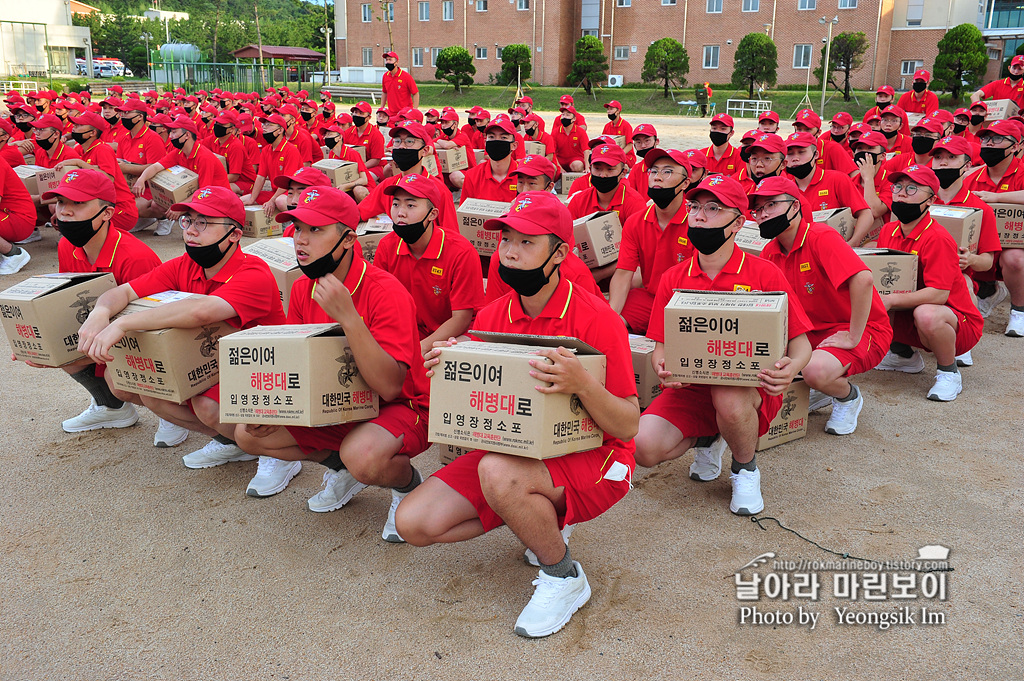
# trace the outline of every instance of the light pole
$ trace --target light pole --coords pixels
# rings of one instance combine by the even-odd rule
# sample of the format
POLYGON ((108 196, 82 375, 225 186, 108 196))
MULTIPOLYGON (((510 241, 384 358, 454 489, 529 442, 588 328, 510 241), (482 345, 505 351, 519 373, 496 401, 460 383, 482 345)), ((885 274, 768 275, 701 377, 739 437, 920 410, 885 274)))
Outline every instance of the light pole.
POLYGON ((333 29, 328 26, 320 27, 320 32, 325 35, 326 51, 326 57, 327 55, 325 66, 324 84, 326 85, 330 83, 331 62, 331 50, 330 46, 333 29))
POLYGON ((829 76, 830 53, 832 30, 833 25, 837 25, 840 19, 836 15, 831 21, 826 17, 819 18, 819 24, 828 25, 828 32, 825 57, 822 67, 823 72, 822 76, 823 82, 819 115, 824 120, 824 110, 826 89, 829 76))
POLYGON ((147 69, 146 76, 150 78, 151 66, 151 55, 149 47, 149 41, 154 37, 147 32, 143 32, 142 36, 145 41, 146 47, 146 63, 147 69))

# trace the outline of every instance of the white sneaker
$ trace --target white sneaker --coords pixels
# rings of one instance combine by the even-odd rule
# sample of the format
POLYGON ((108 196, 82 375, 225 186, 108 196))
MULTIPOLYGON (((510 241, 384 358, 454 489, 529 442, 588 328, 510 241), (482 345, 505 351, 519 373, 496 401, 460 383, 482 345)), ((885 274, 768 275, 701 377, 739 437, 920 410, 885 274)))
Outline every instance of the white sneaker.
POLYGON ((532 597, 518 618, 515 625, 515 633, 523 637, 536 638, 548 636, 558 631, 568 623, 572 615, 590 599, 591 588, 580 563, 573 560, 577 573, 577 577, 556 578, 540 570, 537 578, 532 583, 536 588, 532 597))
POLYGON ((723 437, 719 434, 709 447, 694 447, 695 459, 691 465, 689 471, 691 479, 697 481, 711 481, 717 479, 721 472, 721 463, 723 454, 728 447, 723 437))
POLYGON ((61 426, 66 433, 76 433, 109 428, 124 428, 132 426, 138 421, 139 417, 133 405, 126 401, 121 408, 116 409, 97 405, 95 400, 91 400, 90 405, 80 415, 63 421, 61 426))
POLYGON ((740 473, 729 473, 732 485, 732 496, 730 506, 731 512, 738 515, 753 515, 763 510, 764 504, 760 489, 760 468, 752 472, 741 468, 740 473))
POLYGON ((987 298, 978 298, 977 307, 983 318, 987 318, 995 308, 997 306, 1008 297, 1009 293, 1007 288, 1003 282, 997 282, 995 294, 987 298))
MULTIPOLYGON (((540 567, 539 560, 534 552, 530 549, 526 547, 524 554, 524 559, 526 563, 534 567, 540 567)), ((561 534, 565 543, 567 544, 575 526, 574 524, 568 524, 561 530, 561 534)))
POLYGON ((31 234, 26 238, 20 241, 14 242, 17 245, 27 244, 40 241, 42 240, 41 232, 38 226, 36 226, 31 234))
POLYGON ((286 461, 266 456, 260 456, 256 475, 250 480, 245 494, 252 497, 266 497, 274 495, 284 490, 292 479, 302 470, 302 461, 286 461))
POLYGON ((21 252, 17 255, 9 256, 0 255, 0 275, 8 275, 17 273, 32 259, 27 250, 21 248, 21 252))
POLYGON ((914 374, 919 373, 924 369, 924 361, 922 355, 916 349, 910 358, 903 358, 890 350, 875 368, 876 370, 891 371, 897 371, 914 374))
POLYGON ((235 444, 223 444, 213 439, 202 448, 184 456, 183 461, 184 465, 191 469, 201 469, 213 467, 231 462, 250 461, 258 457, 246 453, 235 444))
POLYGON ((937 370, 934 384, 927 395, 928 400, 948 402, 955 400, 958 395, 962 392, 962 378, 960 372, 949 372, 937 370))
POLYGON ((827 406, 832 403, 832 397, 820 391, 814 389, 810 389, 809 394, 809 403, 808 410, 812 412, 827 406))
POLYGON ((173 221, 168 219, 162 219, 157 222, 155 233, 156 236, 165 236, 171 233, 173 226, 173 221))
POLYGON ((189 430, 160 418, 158 429, 154 436, 154 446, 160 448, 169 448, 177 446, 186 440, 189 434, 189 430))
POLYGON ((341 508, 356 494, 367 486, 357 481, 346 469, 335 471, 327 469, 323 477, 323 489, 307 501, 310 511, 319 512, 330 512, 341 508))
POLYGON ((955 359, 957 366, 962 367, 968 367, 973 366, 973 359, 970 349, 966 353, 956 356, 955 359))
POLYGON ((135 234, 143 231, 154 225, 158 221, 154 218, 140 218, 132 228, 131 227, 130 233, 135 234))
POLYGON ((1010 312, 1008 323, 1005 331, 1005 335, 1011 337, 1024 337, 1024 312, 1012 310, 1010 312))
POLYGON ((845 435, 852 434, 856 429, 859 415, 864 405, 863 395, 859 388, 853 385, 853 390, 858 392, 854 399, 844 402, 832 397, 833 410, 825 426, 825 432, 834 435, 845 435))

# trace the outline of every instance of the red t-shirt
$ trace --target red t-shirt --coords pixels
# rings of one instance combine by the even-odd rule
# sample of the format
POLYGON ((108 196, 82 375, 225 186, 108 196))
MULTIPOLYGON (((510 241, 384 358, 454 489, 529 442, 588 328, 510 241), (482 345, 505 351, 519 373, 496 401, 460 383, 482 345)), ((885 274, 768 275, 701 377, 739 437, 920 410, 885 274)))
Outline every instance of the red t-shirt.
POLYGON ((598 211, 611 210, 615 211, 622 226, 632 215, 642 212, 646 207, 646 199, 642 197, 625 183, 620 181, 619 185, 612 194, 608 207, 604 208, 599 206, 597 190, 591 186, 584 189, 574 194, 568 205, 569 212, 574 220, 598 211))
POLYGON ((226 162, 228 175, 238 174, 240 181, 251 185, 256 176, 256 172, 245 149, 244 144, 238 137, 230 136, 225 139, 225 144, 215 137, 209 139, 211 152, 224 156, 226 162))
POLYGON ((342 143, 329 150, 328 158, 353 162, 357 164, 358 172, 366 177, 367 183, 364 187, 368 190, 372 190, 376 185, 376 181, 374 176, 368 172, 364 162, 359 154, 343 143, 342 143))
POLYGON ((68 239, 61 239, 58 244, 58 260, 60 272, 108 272, 114 275, 115 282, 119 285, 127 283, 150 272, 163 263, 150 247, 133 235, 118 229, 108 228, 107 236, 95 262, 90 263, 84 249, 72 246, 68 239))
MULTIPOLYGON (((409 367, 399 396, 395 401, 420 409, 426 409, 429 398, 429 384, 421 357, 414 300, 407 290, 393 275, 369 264, 359 255, 353 254, 352 263, 343 283, 350 293, 353 303, 374 339, 389 356, 409 367)), ((317 282, 302 275, 293 285, 289 305, 288 324, 336 323, 312 298, 317 282)))
POLYGON ((509 203, 514 200, 517 195, 517 176, 511 173, 519 166, 515 159, 511 159, 507 175, 499 182, 493 176, 490 162, 486 157, 484 161, 472 168, 465 171, 465 178, 460 197, 460 204, 466 200, 471 198, 509 203))
POLYGON ((1003 79, 993 81, 985 85, 980 88, 983 95, 983 99, 1010 99, 1015 101, 1019 106, 1024 107, 1024 78, 1020 79, 1015 85, 1009 77, 1008 77, 1003 79))
POLYGON ((119 148, 123 138, 129 135, 129 132, 120 125, 112 125, 100 135, 100 141, 110 144, 116 144, 119 148))
POLYGON ((929 90, 926 90, 919 95, 915 92, 911 90, 902 94, 896 105, 907 113, 918 113, 927 114, 939 109, 939 103, 937 95, 929 90))
MULTIPOLYGON (((538 130, 539 137, 536 140, 528 136, 524 136, 523 140, 525 148, 525 142, 539 142, 545 145, 545 151, 543 155, 546 157, 550 156, 549 160, 553 159, 557 149, 555 142, 551 135, 545 132, 538 130)), ((557 165, 556 166, 556 175, 558 170, 557 165)))
POLYGON ((644 160, 641 158, 636 164, 632 166, 627 177, 627 183, 642 197, 647 196, 647 191, 649 186, 648 169, 644 160))
POLYGON ((382 93, 387 97, 387 110, 390 116, 395 116, 401 109, 412 107, 412 95, 418 94, 418 88, 412 76, 396 65, 395 69, 384 74, 382 78, 382 93))
POLYGON ((840 172, 818 168, 814 172, 811 182, 803 192, 803 196, 810 205, 814 211, 836 208, 849 207, 855 216, 859 211, 869 209, 861 193, 850 178, 840 172))
POLYGON ((834 170, 849 175, 858 171, 850 152, 844 150, 843 146, 831 140, 830 135, 819 137, 816 144, 819 156, 816 164, 830 170, 834 170))
MULTIPOLYGON (((12 216, 32 224, 36 223, 36 210, 30 194, 21 179, 9 164, 0 159, 0 222, 12 219, 12 216)), ((62 242, 67 240, 61 238, 62 242)))
POLYGON ((148 273, 130 281, 130 286, 137 296, 142 297, 165 291, 178 291, 217 296, 229 303, 237 315, 225 321, 234 328, 245 329, 261 325, 280 325, 286 322, 275 279, 266 262, 256 256, 245 254, 236 243, 233 252, 225 264, 212 279, 207 279, 203 269, 186 254, 165 262, 148 273))
POLYGON ((579 125, 575 124, 566 130, 559 121, 554 127, 551 136, 555 144, 555 153, 557 162, 564 168, 568 168, 573 161, 584 161, 584 150, 588 149, 589 139, 585 131, 581 129, 579 125))
POLYGON ((720 159, 715 158, 714 146, 712 145, 702 150, 706 158, 706 174, 720 174, 730 176, 737 174, 745 165, 739 155, 739 149, 726 142, 726 151, 720 159))
POLYGON ((610 120, 605 124, 602 134, 613 136, 625 136, 625 145, 624 150, 627 157, 627 162, 630 166, 636 163, 636 156, 632 145, 633 141, 632 126, 620 116, 618 125, 610 120))
POLYGON ((72 159, 80 158, 79 151, 80 147, 70 147, 66 145, 61 141, 57 141, 51 148, 49 155, 33 140, 33 154, 35 159, 34 164, 47 168, 53 168, 61 162, 72 159))
MULTIPOLYGON (((367 220, 384 212, 390 216, 392 198, 383 193, 384 188, 397 182, 404 175, 393 175, 382 180, 358 206, 361 220, 367 220)), ((426 170, 422 170, 420 174, 426 177, 432 177, 436 182, 441 193, 441 205, 437 206, 439 214, 436 224, 440 225, 443 230, 459 232, 458 223, 456 219, 454 200, 450 191, 441 179, 430 175, 426 170)))
POLYGON ((353 145, 357 145, 365 147, 366 159, 367 161, 372 159, 381 160, 385 152, 385 143, 382 135, 375 125, 367 123, 363 133, 359 133, 358 129, 354 125, 343 132, 342 138, 345 144, 353 145))
POLYGON ((663 231, 660 227, 654 206, 647 207, 644 211, 636 213, 627 220, 623 226, 617 269, 633 272, 639 266, 644 287, 652 296, 656 294, 663 274, 672 267, 689 259, 693 253, 693 248, 688 239, 687 233, 688 229, 687 212, 684 204, 678 210, 663 231))
POLYGON ((372 264, 394 275, 412 295, 416 303, 419 338, 423 339, 433 333, 458 310, 471 310, 475 313, 484 303, 483 280, 480 259, 474 247, 460 233, 434 229, 426 251, 419 259, 414 256, 405 242, 393 231, 381 239, 372 264))
MULTIPOLYGON (((572 283, 579 290, 586 291, 605 301, 604 295, 587 265, 571 250, 558 268, 559 276, 572 283)), ((496 254, 490 258, 486 292, 486 302, 489 303, 509 293, 513 290, 499 275, 500 257, 496 254)))
POLYGON ((891 139, 887 139, 887 143, 883 150, 884 154, 892 154, 895 156, 903 154, 913 155, 911 135, 900 132, 891 139))
MULTIPOLYGON (((128 185, 118 163, 114 150, 107 144, 103 142, 94 142, 90 148, 79 147, 79 152, 83 161, 97 168, 103 172, 111 176, 115 187, 115 205, 119 208, 125 209, 129 214, 136 214, 135 197, 128 185)), ((128 146, 130 138, 126 136, 122 138, 120 146, 128 146)))
POLYGON ((994 183, 990 177, 988 167, 982 167, 971 173, 965 178, 963 185, 971 191, 1008 192, 1018 191, 1024 188, 1024 170, 1019 159, 1013 159, 998 184, 994 183))
POLYGON ((282 175, 291 176, 302 167, 302 160, 297 148, 286 140, 281 139, 276 148, 269 144, 262 146, 257 174, 272 183, 273 179, 282 175))
POLYGON ((182 151, 175 148, 157 162, 166 169, 178 165, 182 166, 197 173, 199 177, 198 181, 200 187, 215 186, 230 188, 225 168, 219 159, 208 149, 197 141, 193 145, 192 151, 187 157, 182 151))
POLYGON ((462 132, 457 130, 454 135, 450 138, 443 133, 439 127, 439 137, 436 139, 450 141, 460 146, 465 150, 468 164, 468 169, 472 169, 478 165, 476 161, 476 155, 469 137, 462 132))
POLYGON ((17 146, 10 144, 6 144, 0 148, 0 158, 2 158, 13 168, 24 164, 24 158, 17 146))
POLYGON ((139 134, 133 136, 130 132, 121 140, 116 151, 116 158, 133 164, 148 165, 157 162, 166 155, 166 145, 160 136, 144 125, 139 134))

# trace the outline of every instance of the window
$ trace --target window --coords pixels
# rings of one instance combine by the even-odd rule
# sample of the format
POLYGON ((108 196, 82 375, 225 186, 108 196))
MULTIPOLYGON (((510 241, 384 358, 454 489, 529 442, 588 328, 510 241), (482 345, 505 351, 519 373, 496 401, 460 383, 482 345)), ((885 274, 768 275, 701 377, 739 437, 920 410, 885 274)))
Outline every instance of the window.
POLYGON ((502 59, 503 49, 503 48, 496 46, 495 53, 496 60, 497 59, 502 59))
POLYGON ((816 10, 816 0, 798 0, 798 10, 816 10))
POLYGON ((838 5, 838 9, 856 9, 858 6, 858 0, 839 0, 838 5))
POLYGON ((362 23, 370 23, 372 20, 372 9, 370 4, 361 4, 362 16, 362 23))
POLYGON ((722 13, 723 9, 723 0, 707 0, 706 7, 707 13, 722 13))
POLYGON ((530 0, 517 0, 517 10, 522 11, 526 11, 530 9, 530 0))
POLYGON ((446 0, 442 2, 442 21, 454 21, 454 0, 446 0))
POLYGON ((429 21, 430 17, 430 9, 429 2, 420 1, 418 4, 419 21, 429 21))
POLYGON ((759 12, 759 0, 743 0, 742 5, 742 12, 759 12))
POLYGON ((423 62, 424 48, 413 48, 412 53, 412 67, 423 67, 423 62))
POLYGON ((631 7, 631 0, 617 0, 617 7, 631 7))
POLYGON ((596 29, 586 29, 582 31, 582 35, 585 36, 593 36, 597 37, 598 33, 596 29))
POLYGON ((481 59, 483 60, 487 59, 487 47, 482 48, 477 46, 476 51, 476 59, 481 59))
POLYGON ((923 12, 924 0, 907 0, 907 26, 920 26, 923 16, 923 12))
POLYGON ((715 69, 719 68, 719 46, 715 45, 703 47, 703 69, 715 69))
POLYGON ((374 52, 373 48, 362 48, 362 66, 373 66, 373 56, 374 52))
POLYGON ((662 7, 663 6, 674 6, 677 4, 676 0, 661 0, 662 7))
POLYGON ((614 49, 614 60, 626 60, 629 58, 629 54, 630 50, 629 46, 616 46, 614 49))
POLYGON ((812 44, 798 44, 794 46, 793 67, 795 69, 806 69, 810 68, 812 49, 812 44))
POLYGON ((903 60, 901 66, 901 76, 912 76, 918 69, 922 69, 925 63, 921 60, 903 60))
POLYGON ((487 11, 487 0, 476 0, 476 12, 483 12, 487 11))
POLYGON ((385 21, 390 22, 394 22, 394 2, 390 2, 392 3, 388 3, 388 12, 385 21))
POLYGON ((999 60, 1001 56, 1000 50, 996 49, 988 49, 988 60, 999 60))
POLYGON ((430 52, 431 66, 432 68, 436 68, 436 62, 442 48, 432 47, 434 48, 430 48, 430 52))

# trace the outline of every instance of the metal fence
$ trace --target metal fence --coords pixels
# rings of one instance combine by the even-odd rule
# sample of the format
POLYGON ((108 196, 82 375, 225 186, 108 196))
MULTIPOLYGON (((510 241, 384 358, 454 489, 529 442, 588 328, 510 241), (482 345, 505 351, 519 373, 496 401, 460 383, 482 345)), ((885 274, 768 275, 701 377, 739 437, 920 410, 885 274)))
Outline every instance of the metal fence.
POLYGON ((314 69, 310 66, 292 66, 286 65, 230 63, 153 61, 150 66, 150 76, 157 85, 170 88, 183 87, 190 92, 199 89, 209 90, 215 88, 245 92, 255 91, 260 92, 265 88, 289 84, 298 84, 308 79, 314 69))

